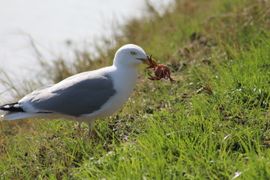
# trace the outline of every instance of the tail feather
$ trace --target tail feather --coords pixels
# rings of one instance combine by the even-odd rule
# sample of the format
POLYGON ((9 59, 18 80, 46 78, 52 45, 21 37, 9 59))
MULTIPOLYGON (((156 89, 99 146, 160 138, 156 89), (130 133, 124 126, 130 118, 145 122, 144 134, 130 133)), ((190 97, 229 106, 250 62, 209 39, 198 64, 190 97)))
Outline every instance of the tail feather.
POLYGON ((16 101, 16 103, 6 104, 2 106, 0 106, 0 110, 4 111, 13 112, 25 112, 20 106, 16 101))
POLYGON ((6 113, 0 116, 1 118, 1 120, 11 120, 24 119, 35 116, 35 114, 25 112, 22 108, 18 103, 10 103, 12 104, 7 104, 0 106, 0 110, 5 111, 6 113))
POLYGON ((4 120, 9 120, 7 121, 15 120, 24 119, 31 118, 39 115, 37 114, 30 113, 20 112, 16 112, 12 113, 8 113, 4 115, 1 116, 1 119, 4 120))
POLYGON ((10 104, 6 104, 2 106, 0 106, 0 111, 4 111, 5 113, 2 115, 0 115, 0 120, 15 120, 24 119, 41 116, 46 116, 50 114, 52 114, 52 112, 39 112, 33 113, 24 111, 24 109, 19 105, 21 104, 16 103, 12 103, 10 104))

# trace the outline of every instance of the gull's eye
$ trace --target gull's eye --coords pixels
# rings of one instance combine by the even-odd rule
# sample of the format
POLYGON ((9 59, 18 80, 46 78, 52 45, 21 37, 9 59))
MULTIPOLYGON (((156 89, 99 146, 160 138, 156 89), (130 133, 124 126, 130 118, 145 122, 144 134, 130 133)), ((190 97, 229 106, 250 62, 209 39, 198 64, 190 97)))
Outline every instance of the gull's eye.
POLYGON ((133 51, 130 52, 130 53, 132 56, 137 55, 137 53, 133 51))

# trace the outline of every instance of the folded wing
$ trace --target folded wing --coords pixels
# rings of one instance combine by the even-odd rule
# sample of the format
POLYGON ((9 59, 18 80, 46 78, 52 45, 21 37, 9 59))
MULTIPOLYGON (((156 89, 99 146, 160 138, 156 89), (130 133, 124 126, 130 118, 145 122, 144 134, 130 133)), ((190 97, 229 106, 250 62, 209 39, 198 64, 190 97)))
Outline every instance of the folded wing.
POLYGON ((93 76, 83 73, 67 79, 51 87, 34 92, 26 96, 19 101, 20 106, 27 112, 50 112, 57 113, 74 116, 78 116, 92 113, 98 110, 116 93, 111 76, 107 74, 103 75, 93 76))

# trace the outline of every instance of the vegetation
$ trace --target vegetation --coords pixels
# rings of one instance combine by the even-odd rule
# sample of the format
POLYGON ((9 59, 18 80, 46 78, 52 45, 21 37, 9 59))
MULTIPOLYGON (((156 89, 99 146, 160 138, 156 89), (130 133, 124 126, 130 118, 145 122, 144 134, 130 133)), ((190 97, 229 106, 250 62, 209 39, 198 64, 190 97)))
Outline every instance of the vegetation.
POLYGON ((270 87, 269 81, 270 69, 270 1, 258 0, 236 0, 232 1, 222 0, 209 0, 205 1, 189 0, 179 0, 162 16, 148 3, 148 18, 131 20, 123 28, 123 34, 115 37, 113 46, 109 46, 105 51, 100 51, 100 57, 92 58, 89 52, 81 52, 72 67, 64 62, 49 65, 43 64, 45 70, 49 67, 55 70, 51 79, 57 81, 71 74, 110 64, 116 49, 124 43, 133 43, 138 44, 160 61, 169 65, 173 71, 173 76, 178 82, 171 84, 165 81, 154 82, 147 80, 146 73, 142 73, 136 90, 124 108, 116 115, 109 118, 97 120, 96 127, 99 136, 94 139, 87 139, 86 125, 83 134, 78 133, 73 122, 58 120, 49 121, 45 120, 38 121, 34 120, 15 122, 1 122, 0 127, 0 175, 2 179, 104 179, 238 179, 270 179, 270 113, 269 109, 270 87))

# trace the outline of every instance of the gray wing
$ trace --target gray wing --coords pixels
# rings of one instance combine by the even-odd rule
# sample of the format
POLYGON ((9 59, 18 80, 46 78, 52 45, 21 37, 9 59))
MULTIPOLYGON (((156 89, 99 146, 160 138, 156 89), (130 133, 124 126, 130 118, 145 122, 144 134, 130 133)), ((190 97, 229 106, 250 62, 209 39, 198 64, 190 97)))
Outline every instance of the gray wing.
POLYGON ((34 92, 34 93, 27 96, 18 102, 21 104, 32 108, 40 112, 52 112, 64 114, 74 116, 79 116, 83 114, 89 114, 95 111, 100 109, 102 105, 106 103, 116 92, 114 88, 112 79, 109 75, 89 76, 85 73, 83 73, 70 78, 69 78, 49 88, 34 92))

